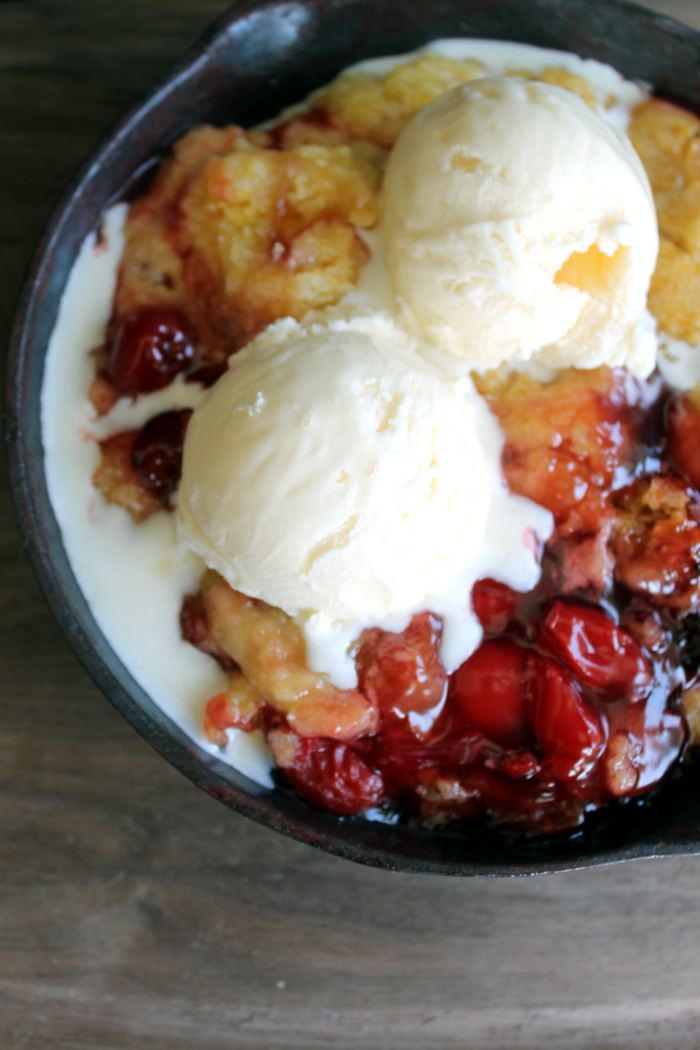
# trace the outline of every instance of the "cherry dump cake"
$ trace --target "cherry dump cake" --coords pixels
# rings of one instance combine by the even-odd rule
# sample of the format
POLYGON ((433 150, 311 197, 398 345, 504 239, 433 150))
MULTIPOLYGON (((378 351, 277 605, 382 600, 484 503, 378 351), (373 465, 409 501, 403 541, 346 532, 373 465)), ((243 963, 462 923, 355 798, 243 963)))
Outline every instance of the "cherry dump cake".
POLYGON ((630 86, 604 90, 579 59, 566 66, 513 45, 500 69, 464 40, 462 58, 435 50, 340 78, 264 130, 201 127, 185 134, 126 217, 123 246, 104 339, 91 356, 90 398, 100 458, 91 479, 100 497, 138 533, 175 514, 190 568, 181 576, 180 636, 211 663, 216 688, 191 698, 209 745, 224 752, 245 734, 267 744, 280 778, 308 803, 343 817, 367 812, 436 826, 476 818, 509 829, 548 834, 578 827, 589 812, 613 800, 634 799, 659 786, 700 733, 700 395, 668 384, 654 366, 657 338, 646 304, 671 344, 700 341, 700 159, 700 119, 630 86), (549 193, 547 207, 522 201, 530 165, 507 122, 521 110, 537 135, 541 117, 570 147, 534 173, 549 193), (504 196, 491 150, 504 150, 518 177, 504 196))

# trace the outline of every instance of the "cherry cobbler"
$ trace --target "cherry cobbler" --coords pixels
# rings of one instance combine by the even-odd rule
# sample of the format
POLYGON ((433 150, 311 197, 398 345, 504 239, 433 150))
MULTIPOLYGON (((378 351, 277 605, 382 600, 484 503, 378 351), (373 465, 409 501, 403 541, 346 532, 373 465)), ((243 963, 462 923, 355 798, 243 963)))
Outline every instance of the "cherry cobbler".
MULTIPOLYGON (((484 633, 480 646, 449 676, 440 661, 441 618, 422 611, 399 633, 370 627, 353 642, 357 687, 344 689, 307 665, 302 629, 286 612, 233 589, 217 572, 207 569, 196 592, 183 597, 181 636, 225 669, 228 685, 205 704, 204 729, 210 742, 226 747, 229 729, 263 732, 282 779, 310 804, 343 817, 376 808, 433 826, 469 818, 530 832, 551 833, 579 826, 587 812, 612 800, 632 799, 658 786, 700 730, 700 393, 672 391, 656 373, 642 382, 621 368, 561 369, 546 376, 501 367, 472 377, 506 436, 501 465, 508 488, 552 512, 555 530, 540 552, 542 576, 534 590, 522 594, 491 578, 478 580, 470 599, 484 633)), ((330 307, 352 290, 371 253, 364 232, 380 220, 380 190, 387 157, 403 127, 420 108, 455 85, 483 75, 481 63, 425 54, 380 75, 345 75, 314 96, 310 107, 264 130, 200 127, 179 139, 149 190, 131 205, 106 342, 96 352, 90 399, 101 417, 119 401, 164 389, 175 380, 210 386, 225 372, 227 359, 275 321, 330 307)), ((653 97, 634 109, 628 132, 652 183, 662 244, 648 304, 663 332, 694 345, 700 338, 700 119, 653 97)), ((175 408, 102 440, 94 486, 138 522, 174 507, 191 408, 175 408)), ((572 91, 594 109, 606 104, 585 78, 554 66, 539 74, 515 73, 572 91)))

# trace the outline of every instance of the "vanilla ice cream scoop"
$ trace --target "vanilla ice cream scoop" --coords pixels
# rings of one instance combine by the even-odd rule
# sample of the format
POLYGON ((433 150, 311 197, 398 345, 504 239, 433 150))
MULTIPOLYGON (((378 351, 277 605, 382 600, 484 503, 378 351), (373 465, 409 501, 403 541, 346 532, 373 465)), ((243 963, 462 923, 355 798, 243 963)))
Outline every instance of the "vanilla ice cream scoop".
MULTIPOLYGON (((456 384, 450 384, 410 351, 410 343, 390 319, 382 315, 304 327, 289 319, 274 325, 230 361, 230 367, 191 418, 186 437, 179 501, 179 532, 184 541, 235 588, 283 609, 305 627, 309 664, 318 670, 334 670, 314 655, 314 639, 336 637, 342 653, 363 627, 388 624, 398 615, 404 628, 406 614, 435 605, 434 596, 449 587, 479 550, 489 511, 490 481, 471 406, 456 384)), ((470 585, 461 596, 461 609, 468 610, 470 585)))
POLYGON ((535 356, 546 364, 587 368, 625 365, 642 376, 653 370, 656 346, 653 323, 645 309, 646 297, 658 250, 658 229, 652 194, 642 164, 627 138, 605 122, 574 94, 556 86, 506 77, 490 77, 458 86, 421 110, 404 129, 390 157, 384 184, 385 231, 388 265, 394 287, 412 324, 433 343, 480 369, 535 356))

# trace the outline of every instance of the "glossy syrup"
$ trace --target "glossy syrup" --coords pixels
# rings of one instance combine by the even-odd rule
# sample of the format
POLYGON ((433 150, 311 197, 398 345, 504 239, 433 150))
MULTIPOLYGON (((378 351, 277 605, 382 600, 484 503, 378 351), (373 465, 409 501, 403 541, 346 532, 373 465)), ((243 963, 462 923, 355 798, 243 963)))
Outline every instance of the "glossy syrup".
MULTIPOLYGON (((485 818, 508 828, 548 834, 577 827, 588 813, 612 801, 639 797, 661 783, 682 752, 688 733, 679 709, 680 691, 697 677, 700 654, 693 612, 683 614, 645 593, 632 590, 612 576, 603 587, 597 578, 580 587, 575 551, 591 539, 563 528, 556 531, 544 551, 542 579, 535 589, 523 595, 492 579, 477 582, 471 601, 485 633, 481 647, 448 679, 438 661, 440 622, 424 613, 399 635, 373 630, 364 635, 356 656, 360 687, 378 706, 381 724, 377 735, 348 744, 306 740, 284 777, 311 803, 344 815, 381 802, 433 826, 458 819, 485 818)), ((684 485, 690 468, 673 449, 681 446, 678 419, 691 431, 700 421, 659 383, 643 407, 620 407, 634 453, 614 476, 621 489, 609 488, 606 499, 657 476, 670 485, 684 485)), ((688 530, 684 521, 677 542, 688 543, 688 530)), ((279 716, 270 715, 272 725, 279 725, 279 716)))

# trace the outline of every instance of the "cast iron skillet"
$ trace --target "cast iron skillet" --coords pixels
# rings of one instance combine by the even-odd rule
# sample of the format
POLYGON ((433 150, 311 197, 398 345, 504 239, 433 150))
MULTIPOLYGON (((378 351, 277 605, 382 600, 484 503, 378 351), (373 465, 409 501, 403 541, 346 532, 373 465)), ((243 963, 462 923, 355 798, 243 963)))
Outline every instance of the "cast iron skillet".
POLYGON ((700 767, 690 767, 647 802, 613 806, 589 818, 584 828, 566 836, 519 838, 483 831, 454 833, 337 818, 311 809, 285 788, 264 789, 199 748, 154 704, 119 661, 98 628, 70 568, 46 489, 40 431, 40 397, 45 353, 67 277, 84 237, 98 224, 102 211, 129 191, 136 177, 190 126, 205 122, 256 125, 326 82, 348 64, 372 56, 410 51, 438 37, 463 36, 506 39, 575 52, 612 64, 628 78, 650 82, 657 92, 700 112, 700 35, 670 20, 618 0, 360 0, 242 0, 225 13, 143 103, 127 115, 81 169, 59 205, 38 248, 20 299, 11 343, 6 394, 6 434, 12 485, 25 546, 50 608, 78 658, 115 707, 161 755, 204 791, 258 822, 343 857, 384 868, 410 872, 461 875, 509 875, 548 872, 642 858, 700 853, 700 767))

